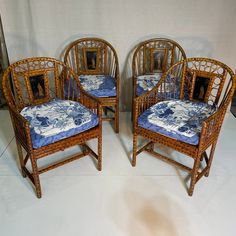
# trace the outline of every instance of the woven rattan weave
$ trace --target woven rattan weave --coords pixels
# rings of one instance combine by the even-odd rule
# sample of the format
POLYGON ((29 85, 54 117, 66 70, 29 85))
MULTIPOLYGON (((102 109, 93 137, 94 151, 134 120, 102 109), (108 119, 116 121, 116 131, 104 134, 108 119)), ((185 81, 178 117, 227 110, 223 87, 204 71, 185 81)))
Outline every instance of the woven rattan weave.
POLYGON ((186 171, 190 172, 191 181, 188 193, 191 197, 193 193, 196 182, 203 176, 208 176, 217 142, 228 105, 230 104, 235 88, 235 76, 232 70, 224 64, 216 60, 205 58, 190 58, 175 64, 164 73, 157 86, 150 91, 134 99, 134 119, 133 154, 132 165, 136 166, 136 156, 143 151, 146 151, 151 154, 186 171), (138 124, 138 117, 149 108, 156 103, 170 99, 195 100, 196 98, 194 92, 197 76, 208 81, 208 86, 202 99, 205 103, 217 106, 217 111, 203 122, 201 131, 199 137, 199 142, 197 145, 193 145, 180 141, 150 130, 142 128, 138 124), (158 143, 167 146, 192 158, 194 163, 191 168, 170 158, 160 154, 156 150, 155 143, 158 143), (138 136, 142 136, 148 140, 148 143, 138 150, 137 149, 137 144, 138 136), (168 79, 171 74, 172 80, 168 79))
POLYGON ((98 170, 102 170, 102 126, 101 119, 102 111, 101 102, 92 96, 86 93, 80 86, 78 80, 78 76, 68 67, 63 63, 55 59, 42 57, 40 58, 30 58, 19 61, 9 66, 5 72, 3 78, 3 88, 11 117, 17 145, 21 168, 23 177, 28 176, 36 188, 37 197, 41 198, 41 190, 39 176, 42 173, 87 155, 91 155, 97 159, 98 163, 98 170), (99 120, 98 125, 86 131, 36 149, 32 145, 32 139, 30 131, 30 124, 20 113, 24 107, 37 105, 45 103, 57 98, 65 100, 64 89, 65 81, 73 78, 79 86, 80 97, 75 97, 74 94, 70 94, 70 99, 79 102, 99 116, 99 120), (81 145, 82 151, 61 161, 39 169, 37 163, 38 160, 56 152, 61 151, 75 145, 81 145), (33 94, 31 77, 43 75, 44 81, 44 96, 35 97, 35 94, 33 94), (85 142, 94 138, 98 139, 98 153, 96 154, 85 142), (30 160, 32 167, 32 174, 26 167, 28 160, 30 160), (22 147, 24 148, 26 154, 24 157, 22 147), (11 84, 12 80, 13 87, 11 84))

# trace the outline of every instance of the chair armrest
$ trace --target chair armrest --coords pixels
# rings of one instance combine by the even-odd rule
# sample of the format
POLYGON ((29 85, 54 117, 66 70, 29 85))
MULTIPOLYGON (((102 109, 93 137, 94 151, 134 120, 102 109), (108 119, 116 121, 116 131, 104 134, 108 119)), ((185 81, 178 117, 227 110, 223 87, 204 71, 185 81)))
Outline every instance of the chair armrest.
MULTIPOLYGON (((102 110, 101 101, 99 98, 92 95, 85 91, 81 85, 77 75, 72 71, 69 72, 72 74, 66 73, 62 73, 62 77, 63 75, 64 77, 62 81, 65 81, 65 80, 69 81, 68 88, 67 88, 69 92, 70 91, 70 84, 71 82, 73 87, 74 86, 76 87, 72 89, 74 90, 66 96, 68 97, 66 98, 65 93, 64 89, 62 93, 62 98, 64 99, 68 99, 74 101, 79 102, 86 107, 99 116, 99 124, 101 124, 101 122, 100 120, 102 116, 102 110)), ((63 82, 63 86, 65 85, 64 82, 63 82)))
POLYGON ((133 120, 135 126, 137 124, 137 120, 140 114, 142 114, 142 113, 153 105, 161 101, 158 97, 159 86, 158 85, 151 90, 147 92, 146 92, 139 96, 135 98, 134 99, 133 110, 133 120))
POLYGON ((202 128, 200 136, 200 140, 199 143, 200 149, 205 149, 211 145, 214 141, 217 141, 220 131, 224 118, 227 108, 228 107, 220 107, 215 113, 209 117, 204 121, 203 120, 202 128))
POLYGON ((102 122, 102 105, 100 100, 96 97, 87 93, 84 89, 80 87, 80 103, 86 107, 94 112, 94 113, 98 115, 99 119, 99 124, 103 123, 102 122))
MULTIPOLYGON (((183 71, 182 69, 183 65, 183 62, 178 62, 170 68, 164 73, 162 75, 156 86, 151 90, 142 94, 142 95, 137 97, 134 99, 134 103, 137 104, 137 108, 134 107, 135 110, 137 109, 139 115, 144 111, 153 105, 161 101, 172 99, 175 99, 180 97, 181 84, 181 80, 183 71)), ((136 82, 136 74, 135 76, 134 74, 133 79, 134 85, 136 82)), ((135 111, 132 113, 135 114, 135 111)))
POLYGON ((15 134, 15 136, 18 142, 28 151, 32 150, 32 142, 30 132, 29 122, 15 109, 9 107, 9 111, 11 116, 12 121, 15 134))

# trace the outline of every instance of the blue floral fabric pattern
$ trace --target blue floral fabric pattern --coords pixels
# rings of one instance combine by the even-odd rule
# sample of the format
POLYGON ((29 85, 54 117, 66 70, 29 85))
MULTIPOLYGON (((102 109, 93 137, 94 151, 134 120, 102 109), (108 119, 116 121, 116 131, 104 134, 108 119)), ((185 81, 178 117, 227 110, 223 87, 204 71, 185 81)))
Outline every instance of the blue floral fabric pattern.
POLYGON ((154 74, 149 74, 137 76, 136 85, 136 95, 139 96, 143 94, 145 92, 149 91, 155 86, 156 86, 162 75, 162 73, 156 73, 154 74))
MULTIPOLYGON (((161 78, 162 74, 163 73, 157 73, 153 74, 149 74, 138 76, 136 82, 136 95, 139 96, 143 94, 145 92, 147 92, 153 89, 158 83, 161 78)), ((165 88, 167 97, 169 98, 172 96, 173 96, 172 92, 174 91, 170 92, 171 91, 170 86, 175 84, 177 88, 177 89, 175 92, 175 98, 180 97, 179 96, 180 91, 179 85, 179 81, 173 81, 174 80, 174 76, 170 74, 168 74, 166 78, 165 88), (177 97, 176 96, 177 94, 177 97)), ((176 79, 178 80, 178 78, 176 79)), ((173 91, 173 87, 172 89, 173 91)))
POLYGON ((41 147, 55 142, 68 137, 75 135, 98 125, 98 119, 97 115, 93 113, 88 109, 79 103, 74 101, 66 100, 55 99, 51 101, 43 104, 32 106, 26 107, 21 111, 21 115, 30 122, 30 130, 33 146, 36 149, 41 147))
POLYGON ((216 111, 216 107, 207 104, 202 102, 196 102, 185 100, 170 100, 166 101, 160 102, 151 107, 139 116, 138 121, 138 125, 146 129, 159 133, 177 140, 185 142, 196 146, 199 142, 199 138, 202 126, 202 122, 216 111))
POLYGON ((86 91, 91 94, 98 97, 109 97, 116 96, 116 82, 114 78, 108 75, 80 75, 79 77, 81 84, 86 91))
MULTIPOLYGON (((116 82, 114 78, 108 75, 80 75, 79 78, 81 84, 85 91, 86 91, 90 94, 97 97, 112 97, 116 96, 116 82)), ((70 83, 67 81, 65 81, 65 93, 66 99, 68 96, 69 91, 70 92, 70 97, 74 91, 75 96, 77 97, 79 96, 79 92, 77 84, 76 85, 72 79, 71 78, 70 83), (67 87, 70 86, 69 88, 67 87)))

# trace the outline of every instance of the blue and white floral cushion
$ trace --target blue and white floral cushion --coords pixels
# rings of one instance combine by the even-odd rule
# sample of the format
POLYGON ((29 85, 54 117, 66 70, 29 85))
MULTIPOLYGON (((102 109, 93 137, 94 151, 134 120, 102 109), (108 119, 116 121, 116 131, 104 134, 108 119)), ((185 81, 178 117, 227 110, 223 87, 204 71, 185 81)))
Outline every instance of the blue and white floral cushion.
POLYGON ((139 96, 143 94, 145 92, 149 91, 155 86, 156 86, 162 75, 162 73, 156 73, 154 74, 149 74, 137 76, 136 85, 136 95, 139 96))
POLYGON ((77 102, 66 100, 55 99, 49 102, 43 104, 32 106, 26 107, 21 111, 21 115, 29 121, 30 125, 30 129, 33 146, 35 149, 55 142, 68 137, 75 135, 98 125, 98 117, 84 106, 77 102))
MULTIPOLYGON (((162 74, 163 73, 157 73, 153 74, 150 74, 138 76, 136 82, 136 95, 139 96, 141 95, 145 92, 147 92, 153 89, 158 83, 161 78, 162 74)), ((179 86, 178 81, 176 82, 172 80, 174 80, 174 76, 170 74, 168 74, 166 78, 166 82, 165 86, 166 93, 168 97, 171 95, 170 92, 170 85, 171 85, 175 84, 177 89, 175 92, 178 97, 179 95, 179 86)))
POLYGON ((202 122, 216 111, 216 107, 200 102, 196 102, 185 100, 169 100, 167 101, 160 102, 151 107, 139 116, 138 121, 138 125, 144 128, 164 135, 190 144, 197 145, 199 142, 199 138, 202 126, 202 122))
POLYGON ((81 84, 86 91, 91 94, 98 97, 109 97, 116 96, 116 82, 114 78, 108 75, 80 75, 79 77, 81 84))

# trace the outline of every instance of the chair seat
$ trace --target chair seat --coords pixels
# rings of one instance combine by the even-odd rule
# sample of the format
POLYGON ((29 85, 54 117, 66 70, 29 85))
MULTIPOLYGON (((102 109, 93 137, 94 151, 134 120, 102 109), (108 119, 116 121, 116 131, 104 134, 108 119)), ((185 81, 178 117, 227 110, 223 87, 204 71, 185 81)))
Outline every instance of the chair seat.
POLYGON ((92 95, 96 96, 97 97, 109 97, 116 96, 116 82, 114 78, 108 75, 80 75, 79 78, 81 84, 86 91, 92 95))
POLYGON ((162 73, 156 73, 154 74, 148 74, 137 76, 136 83, 136 95, 139 96, 143 94, 145 92, 149 91, 155 86, 156 86, 162 75, 162 73))
POLYGON ((202 126, 202 122, 216 111, 216 107, 200 102, 196 102, 185 100, 168 100, 156 104, 148 109, 138 117, 138 125, 144 128, 164 135, 180 141, 194 145, 197 145, 199 142, 199 138, 202 126))
POLYGON ((98 117, 88 109, 79 103, 74 101, 66 100, 55 99, 51 101, 43 104, 32 106, 26 107, 19 113, 29 121, 30 125, 30 130, 32 139, 33 147, 36 149, 41 147, 53 143, 62 139, 67 138, 80 133, 98 125, 98 117))

